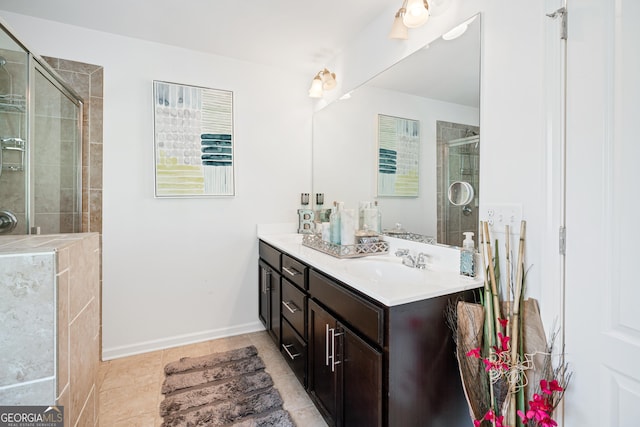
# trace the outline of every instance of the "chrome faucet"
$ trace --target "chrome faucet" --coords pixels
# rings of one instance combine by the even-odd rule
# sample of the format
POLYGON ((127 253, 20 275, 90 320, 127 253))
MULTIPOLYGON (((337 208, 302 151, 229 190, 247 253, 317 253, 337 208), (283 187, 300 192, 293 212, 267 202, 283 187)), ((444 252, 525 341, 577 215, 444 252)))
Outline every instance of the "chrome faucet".
POLYGON ((398 249, 395 253, 395 255, 402 258, 403 265, 413 268, 424 269, 426 268, 427 260, 429 257, 429 255, 424 253, 419 253, 416 258, 410 254, 408 249, 398 249))
POLYGON ((415 268, 421 269, 425 269, 427 264, 427 259, 429 259, 429 255, 424 253, 419 253, 415 264, 415 268))

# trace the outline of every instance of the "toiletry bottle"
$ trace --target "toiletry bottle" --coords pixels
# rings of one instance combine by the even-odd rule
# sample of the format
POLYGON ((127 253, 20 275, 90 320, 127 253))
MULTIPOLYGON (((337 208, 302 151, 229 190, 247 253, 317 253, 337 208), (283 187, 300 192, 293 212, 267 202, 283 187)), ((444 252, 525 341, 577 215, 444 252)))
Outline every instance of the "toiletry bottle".
POLYGON ((378 233, 382 233, 382 216, 380 208, 378 204, 378 201, 374 201, 374 206, 377 211, 377 223, 375 227, 375 231, 378 233))
POLYGON ((335 209, 332 209, 330 217, 330 242, 337 245, 341 244, 341 224, 340 217, 342 202, 334 202, 335 209))
POLYGON ((340 223, 341 235, 340 237, 341 245, 355 245, 355 234, 357 226, 357 214, 355 209, 348 208, 350 209, 340 209, 340 223))
POLYGON ((460 274, 465 276, 474 277, 476 276, 475 255, 475 245, 473 239, 474 232, 464 232, 465 238, 463 242, 463 246, 460 253, 460 274))

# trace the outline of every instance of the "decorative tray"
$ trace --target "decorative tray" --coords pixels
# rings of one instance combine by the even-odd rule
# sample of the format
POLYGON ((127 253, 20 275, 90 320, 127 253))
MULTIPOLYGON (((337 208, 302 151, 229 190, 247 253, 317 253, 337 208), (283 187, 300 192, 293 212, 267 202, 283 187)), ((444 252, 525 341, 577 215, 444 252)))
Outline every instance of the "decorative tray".
POLYGON ((389 243, 381 240, 375 242, 350 245, 339 245, 328 242, 313 234, 304 234, 302 242, 303 246, 306 246, 335 257, 340 258, 354 258, 375 255, 387 254, 389 250, 389 243))

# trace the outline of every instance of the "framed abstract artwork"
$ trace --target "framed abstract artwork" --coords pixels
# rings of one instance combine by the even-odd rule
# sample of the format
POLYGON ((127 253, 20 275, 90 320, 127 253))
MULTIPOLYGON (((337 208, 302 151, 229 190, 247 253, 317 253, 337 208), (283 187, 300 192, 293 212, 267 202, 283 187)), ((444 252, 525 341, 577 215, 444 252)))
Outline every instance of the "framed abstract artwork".
POLYGON ((377 190, 377 197, 417 197, 419 188, 419 163, 420 129, 420 121, 378 114, 378 123, 377 190))
POLYGON ((186 197, 235 196, 233 112, 233 92, 161 81, 153 81, 154 113, 155 197, 186 197))

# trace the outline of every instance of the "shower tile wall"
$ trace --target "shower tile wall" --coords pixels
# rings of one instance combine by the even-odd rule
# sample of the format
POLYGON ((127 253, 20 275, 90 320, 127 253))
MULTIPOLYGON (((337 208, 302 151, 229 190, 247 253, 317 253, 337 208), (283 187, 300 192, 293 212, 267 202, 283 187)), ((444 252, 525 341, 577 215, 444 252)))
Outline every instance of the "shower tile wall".
POLYGON ((84 101, 83 107, 82 164, 82 183, 83 187, 82 202, 82 230, 86 232, 101 232, 102 228, 102 166, 103 122, 103 67, 95 65, 50 57, 43 57, 65 81, 84 101))
MULTIPOLYGON (((447 141, 468 137, 471 133, 480 134, 480 127, 443 121, 437 121, 436 125, 437 131, 437 148, 438 152, 437 171, 438 188, 437 197, 438 205, 437 242, 458 246, 462 246, 463 232, 472 231, 478 236, 479 214, 478 210, 479 190, 479 146, 469 145, 452 148, 447 146, 447 141), (463 214, 463 206, 454 206, 448 202, 448 186, 455 181, 466 181, 471 183, 475 191, 475 200, 470 206, 472 210, 470 215, 463 214)), ((474 241, 478 242, 478 238, 474 237, 474 241)))
POLYGON ((99 350, 100 342, 99 233, 79 233, 62 235, 0 236, 0 405, 49 405, 56 403, 65 407, 65 425, 95 426, 97 422, 99 350))

